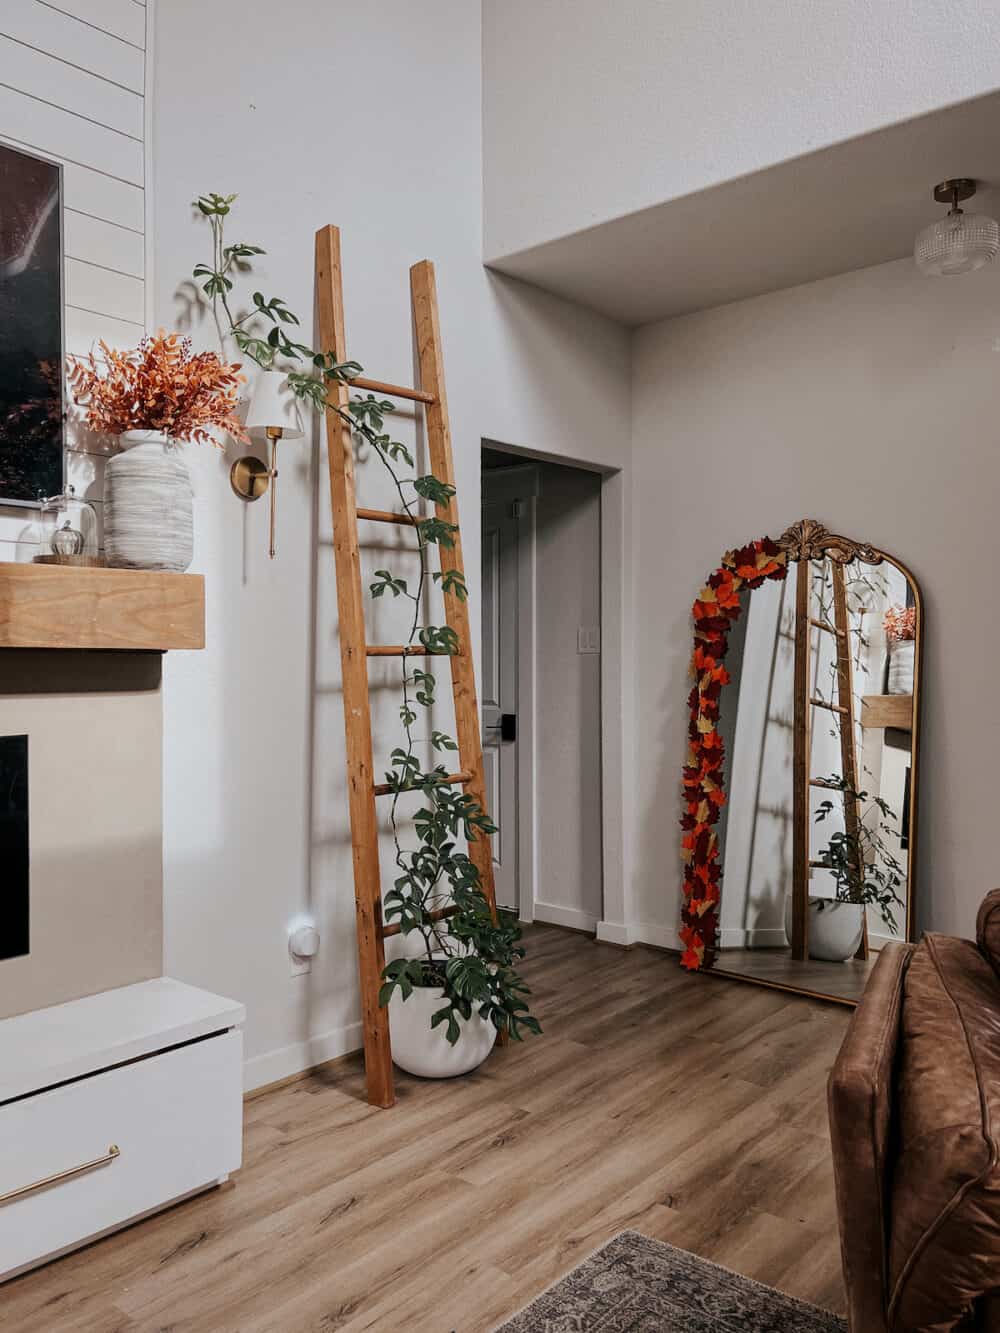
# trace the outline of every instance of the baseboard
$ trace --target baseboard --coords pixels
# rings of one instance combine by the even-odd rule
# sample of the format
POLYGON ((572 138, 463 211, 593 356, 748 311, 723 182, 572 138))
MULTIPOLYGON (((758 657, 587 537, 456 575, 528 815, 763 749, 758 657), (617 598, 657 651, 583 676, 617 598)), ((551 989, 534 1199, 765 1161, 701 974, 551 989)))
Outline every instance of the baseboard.
POLYGON ((596 937, 599 942, 607 943, 623 948, 630 948, 634 942, 630 928, 626 925, 605 921, 599 921, 596 925, 596 937))
POLYGON ((673 952, 683 952, 683 946, 676 928, 646 923, 635 923, 628 928, 633 943, 638 943, 673 952))
POLYGON ((361 1049, 363 1045, 362 1025, 359 1021, 348 1025, 254 1057, 244 1063, 244 1090, 249 1093, 265 1085, 274 1084, 332 1060, 361 1049))
POLYGON ((776 928, 723 928, 720 932, 719 947, 723 949, 732 948, 746 948, 785 947, 788 942, 783 926, 776 928))
POLYGON ((533 908, 534 921, 556 925, 593 935, 597 927, 597 918, 579 909, 565 907, 554 904, 536 901, 533 908))

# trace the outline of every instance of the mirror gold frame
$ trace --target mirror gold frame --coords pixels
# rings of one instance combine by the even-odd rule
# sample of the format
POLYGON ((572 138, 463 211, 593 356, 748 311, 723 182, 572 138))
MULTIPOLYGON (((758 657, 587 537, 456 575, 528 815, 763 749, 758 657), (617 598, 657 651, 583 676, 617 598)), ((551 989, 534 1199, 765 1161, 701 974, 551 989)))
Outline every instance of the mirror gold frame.
MULTIPOLYGON (((709 577, 693 606, 694 644, 688 754, 684 768, 681 853, 684 871, 680 935, 683 946, 682 965, 691 970, 717 970, 722 880, 721 849, 716 826, 727 798, 724 776, 725 748, 718 730, 724 686, 730 682, 724 664, 730 633, 744 607, 743 593, 759 587, 767 580, 786 580, 793 564, 797 565, 796 582, 793 797, 793 854, 791 964, 784 977, 725 971, 725 975, 852 1005, 858 1000, 809 978, 808 844, 809 786, 824 784, 809 777, 809 715, 816 702, 808 696, 810 637, 813 627, 831 629, 810 618, 810 574, 813 560, 828 560, 835 580, 853 561, 876 567, 886 562, 898 569, 911 589, 915 616, 914 674, 912 695, 908 840, 902 938, 912 939, 915 876, 917 864, 920 724, 924 615, 921 591, 912 571, 897 557, 873 545, 832 532, 817 520, 805 519, 790 526, 776 541, 765 537, 727 553, 718 569, 709 577)), ((868 958, 866 926, 863 958, 868 958)))

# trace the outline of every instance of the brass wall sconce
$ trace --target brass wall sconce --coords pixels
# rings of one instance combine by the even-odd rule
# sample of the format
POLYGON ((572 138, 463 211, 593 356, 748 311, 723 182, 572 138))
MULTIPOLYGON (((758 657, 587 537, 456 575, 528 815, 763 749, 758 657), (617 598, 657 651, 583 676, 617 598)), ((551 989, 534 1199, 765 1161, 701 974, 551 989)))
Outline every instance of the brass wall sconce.
POLYGON ((279 440, 303 438, 302 423, 294 396, 288 389, 285 375, 279 372, 262 370, 255 381, 245 424, 249 435, 265 437, 269 443, 269 466, 253 455, 246 455, 235 461, 230 472, 231 487, 237 496, 247 502, 257 501, 270 488, 269 541, 269 556, 272 560, 276 553, 276 531, 277 445, 279 440))

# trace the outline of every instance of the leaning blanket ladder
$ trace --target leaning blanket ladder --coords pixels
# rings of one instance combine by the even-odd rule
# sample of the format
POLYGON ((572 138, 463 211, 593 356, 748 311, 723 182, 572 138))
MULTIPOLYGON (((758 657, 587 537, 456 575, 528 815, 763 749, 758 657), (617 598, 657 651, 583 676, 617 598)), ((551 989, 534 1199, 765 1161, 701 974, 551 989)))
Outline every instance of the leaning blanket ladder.
MULTIPOLYGON (((395 1103, 387 1010, 378 1005, 386 938, 399 933, 399 925, 383 923, 376 798, 391 792, 389 785, 375 783, 367 658, 428 655, 423 647, 367 645, 357 521, 413 525, 407 514, 358 508, 351 427, 328 405, 326 423, 342 669, 348 779, 367 1093, 370 1104, 385 1108, 395 1103)), ((434 268, 426 259, 410 268, 411 292, 422 388, 410 388, 358 377, 352 385, 424 405, 430 466, 435 477, 454 487, 454 466, 448 420, 434 268)), ((464 602, 447 590, 444 595, 446 622, 458 638, 458 651, 450 657, 460 771, 450 776, 485 810, 485 785, 468 611, 464 602)), ((327 225, 316 234, 316 268, 321 346, 339 362, 347 361, 339 228, 327 225)), ((469 842, 469 855, 479 872, 482 888, 492 910, 496 911, 491 841, 481 836, 469 842)), ((465 574, 456 498, 436 507, 437 517, 455 525, 454 546, 447 551, 447 566, 465 574)), ((330 403, 344 410, 349 402, 349 386, 342 383, 331 386, 330 403)), ((452 909, 443 908, 437 915, 450 916, 452 909)))

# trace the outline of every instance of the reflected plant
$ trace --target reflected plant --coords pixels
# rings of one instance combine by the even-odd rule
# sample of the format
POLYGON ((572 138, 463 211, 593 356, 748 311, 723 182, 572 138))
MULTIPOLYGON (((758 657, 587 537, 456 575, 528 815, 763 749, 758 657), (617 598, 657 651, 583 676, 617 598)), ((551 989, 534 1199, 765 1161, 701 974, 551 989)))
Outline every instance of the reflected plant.
MULTIPOLYGON (((421 762, 417 752, 427 745, 436 754, 456 751, 458 745, 442 730, 421 737, 415 730, 421 717, 428 717, 435 701, 435 675, 413 665, 414 657, 404 653, 399 712, 404 742, 392 750, 386 781, 392 795, 390 815, 398 877, 384 899, 385 918, 398 921, 402 935, 419 937, 421 955, 393 960, 383 970, 379 1001, 386 1007, 397 988, 404 1002, 416 987, 439 987, 444 993, 443 1006, 432 1015, 432 1028, 444 1024, 447 1040, 454 1045, 461 1033, 459 1018, 469 1020, 474 1009, 500 1032, 520 1040, 525 1032, 541 1032, 524 997, 530 993, 514 966, 524 955, 519 924, 510 913, 495 917, 481 885, 479 870, 460 846, 497 830, 471 794, 456 792, 443 762, 421 762), (423 799, 413 818, 417 847, 405 848, 397 816, 401 797, 413 793, 423 799)), ((468 590, 459 569, 429 570, 430 548, 452 549, 458 525, 418 512, 418 499, 446 506, 457 491, 434 474, 417 475, 413 457, 404 444, 392 438, 384 423, 396 406, 388 399, 357 395, 344 406, 328 399, 330 385, 347 384, 363 373, 363 367, 295 340, 300 320, 283 299, 254 290, 249 309, 237 316, 232 303, 236 277, 249 277, 254 259, 266 253, 259 245, 226 242, 225 225, 237 196, 209 193, 194 202, 211 227, 211 262, 197 264, 192 275, 209 301, 220 328, 225 325, 240 351, 264 370, 281 370, 293 395, 306 406, 335 413, 371 450, 388 474, 418 541, 419 574, 414 587, 389 569, 378 569, 369 588, 372 598, 402 598, 413 606, 405 648, 448 657, 460 651, 456 633, 447 625, 422 624, 421 611, 428 580, 439 583, 445 595, 465 602, 468 590)))
MULTIPOLYGON (((837 901, 876 906, 890 931, 896 933, 895 909, 904 905, 898 890, 903 886, 905 869, 890 849, 886 836, 899 837, 893 825, 897 817, 885 800, 879 796, 870 796, 867 791, 856 791, 842 776, 834 774, 824 779, 825 785, 841 791, 845 805, 851 801, 858 807, 870 800, 871 804, 863 816, 859 816, 858 834, 836 831, 817 857, 823 868, 830 870, 834 877, 837 901)), ((820 803, 815 818, 816 823, 823 823, 836 809, 833 800, 827 799, 820 803)))

